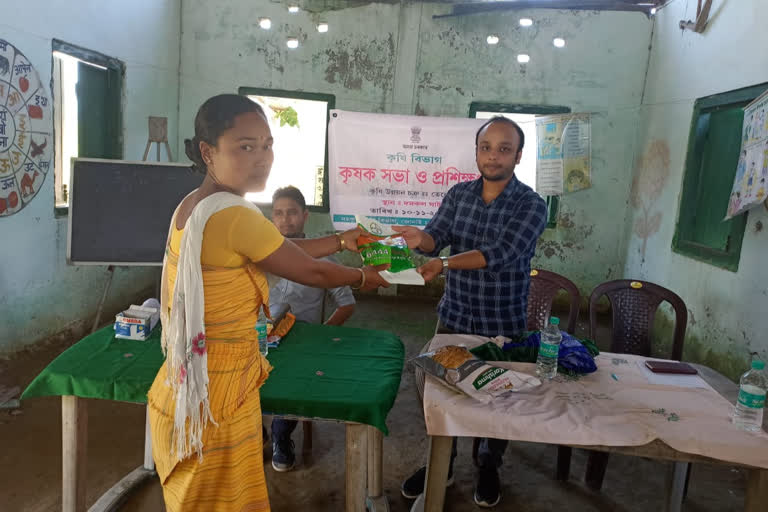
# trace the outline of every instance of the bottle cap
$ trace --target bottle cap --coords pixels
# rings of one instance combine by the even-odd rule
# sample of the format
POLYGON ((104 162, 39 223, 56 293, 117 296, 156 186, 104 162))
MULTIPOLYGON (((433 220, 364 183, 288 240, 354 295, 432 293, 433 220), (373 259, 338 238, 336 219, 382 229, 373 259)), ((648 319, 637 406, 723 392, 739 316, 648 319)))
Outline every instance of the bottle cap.
POLYGON ((751 368, 759 370, 763 370, 765 366, 764 362, 760 360, 753 360, 751 364, 751 368))
POLYGON ((550 323, 553 325, 559 325, 560 321, 558 317, 553 317, 555 316, 551 317, 550 318, 550 323))

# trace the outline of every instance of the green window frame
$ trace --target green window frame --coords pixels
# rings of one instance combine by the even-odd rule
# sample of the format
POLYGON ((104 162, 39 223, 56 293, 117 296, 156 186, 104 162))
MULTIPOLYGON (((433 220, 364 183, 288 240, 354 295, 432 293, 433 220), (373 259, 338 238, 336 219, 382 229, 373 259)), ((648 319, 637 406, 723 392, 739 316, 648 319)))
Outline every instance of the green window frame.
POLYGON ((743 239, 747 221, 747 212, 723 222, 726 213, 740 154, 743 119, 743 108, 768 88, 768 83, 697 99, 694 105, 678 216, 671 249, 678 254, 734 272, 738 270, 743 239), (710 137, 718 140, 717 144, 712 143, 710 137))
MULTIPOLYGON (((571 113, 571 108, 564 106, 538 105, 506 103, 482 102, 472 102, 470 105, 469 118, 476 118, 477 112, 494 112, 516 114, 525 114, 550 115, 567 113, 571 113)), ((559 209, 559 196, 546 196, 545 198, 547 205, 547 228, 556 228, 559 209)))
POLYGON ((329 198, 328 148, 328 132, 327 128, 330 118, 330 111, 335 108, 335 95, 329 94, 298 91, 292 91, 244 86, 238 88, 238 94, 248 96, 266 96, 327 102, 326 115, 326 134, 323 176, 323 184, 322 205, 307 205, 308 211, 315 212, 327 213, 330 211, 329 198))
MULTIPOLYGON (((64 54, 79 60, 76 93, 78 101, 77 120, 78 142, 78 157, 113 159, 122 159, 124 151, 123 110, 123 89, 125 77, 125 64, 121 61, 98 52, 57 40, 52 39, 52 54, 56 52, 64 54)), ((59 145, 64 128, 61 124, 60 115, 54 114, 56 121, 57 145, 59 145)), ((56 206, 56 198, 54 202, 55 214, 59 216, 66 215, 69 206, 56 206)), ((52 59, 52 75, 60 80, 56 59, 52 59)), ((61 97, 63 84, 53 83, 55 96, 61 97)), ((57 168, 57 187, 63 186, 60 177, 61 169, 57 168)), ((58 104, 54 97, 54 110, 58 104)), ((55 197, 59 191, 54 190, 55 197)))

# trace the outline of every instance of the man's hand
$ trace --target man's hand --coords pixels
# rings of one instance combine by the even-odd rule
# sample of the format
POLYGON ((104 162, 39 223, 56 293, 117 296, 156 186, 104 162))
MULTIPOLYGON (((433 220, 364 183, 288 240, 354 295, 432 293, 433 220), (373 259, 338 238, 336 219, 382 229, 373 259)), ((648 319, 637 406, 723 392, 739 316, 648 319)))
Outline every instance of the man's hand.
POLYGON ((417 271, 424 278, 425 282, 429 282, 442 273, 443 267, 443 262, 439 258, 435 258, 430 260, 425 264, 418 268, 417 271))
POLYGON ((420 247, 424 240, 424 234, 422 230, 413 226, 392 226, 391 229, 395 232, 401 234, 405 240, 409 248, 416 249, 420 247))
POLYGON ((361 236, 362 232, 360 228, 354 228, 338 234, 344 242, 344 248, 349 251, 359 253, 359 251, 357 243, 357 239, 361 236))

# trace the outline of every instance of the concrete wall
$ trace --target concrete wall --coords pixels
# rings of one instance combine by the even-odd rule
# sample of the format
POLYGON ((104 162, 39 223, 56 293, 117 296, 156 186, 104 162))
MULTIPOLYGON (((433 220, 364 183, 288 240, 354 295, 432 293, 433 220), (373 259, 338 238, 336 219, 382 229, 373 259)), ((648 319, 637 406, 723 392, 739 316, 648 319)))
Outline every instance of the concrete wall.
MULTIPOLYGON (((639 153, 649 163, 638 166, 643 177, 659 193, 643 198, 650 218, 656 216, 660 219, 657 230, 647 237, 637 236, 636 224, 646 216, 642 207, 633 209, 628 228, 629 237, 625 273, 629 277, 646 279, 671 288, 685 300, 689 309, 689 320, 685 351, 685 358, 704 362, 734 378, 747 369, 750 352, 758 352, 763 359, 768 358, 768 341, 765 336, 765 314, 768 309, 768 231, 763 228, 768 222, 768 214, 762 206, 749 212, 738 272, 732 272, 671 252, 671 245, 677 219, 693 106, 697 98, 758 84, 768 81, 768 34, 765 30, 768 14, 764 0, 714 0, 708 29, 702 34, 679 30, 677 22, 696 18, 696 3, 676 0, 660 11, 656 18, 647 84, 640 118, 639 153)), ((669 327, 669 321, 662 320, 660 328, 669 327)))
MULTIPOLYGON (((638 114, 648 58, 651 23, 643 14, 536 10, 433 19, 434 14, 448 13, 451 7, 433 3, 374 3, 354 8, 290 14, 282 3, 253 2, 249 0, 182 0, 180 138, 191 136, 195 111, 206 98, 220 92, 235 92, 240 85, 335 94, 337 108, 356 111, 467 117, 471 101, 569 106, 575 112, 593 112, 593 188, 563 197, 560 227, 546 232, 540 243, 535 264, 567 275, 586 293, 604 279, 621 277, 626 252, 624 228, 638 114), (516 22, 523 14, 535 19, 534 27, 522 29, 516 22), (515 59, 522 49, 531 55, 532 61, 523 68, 515 59), (490 48, 484 40, 489 33, 499 34, 502 43, 490 48), (273 21, 272 30, 260 30, 257 20, 265 15, 273 21), (559 51, 551 45, 554 36, 565 37, 568 47, 559 51), (296 36, 302 45, 296 50, 286 49, 285 38, 296 36), (318 21, 328 21, 331 31, 321 35, 314 29, 318 21)), ((327 215, 314 216, 309 227, 315 234, 332 229, 327 215)))
MULTIPOLYGON (((0 37, 14 45, 30 59, 45 84, 50 84, 52 63, 51 40, 55 38, 118 58, 126 64, 124 91, 124 158, 140 161, 147 139, 147 115, 167 116, 169 120, 169 138, 176 157, 178 96, 179 20, 180 0, 137 0, 129 3, 82 0, 75 3, 64 0, 30 0, 17 3, 0 18, 0 37)), ((52 169, 34 200, 20 212, 0 220, 0 353, 9 352, 56 334, 72 337, 80 336, 93 320, 106 278, 104 267, 68 267, 65 262, 67 219, 54 217, 54 177, 52 169)), ((157 269, 135 269, 117 268, 105 315, 125 306, 149 288, 154 289, 158 274, 157 269)))

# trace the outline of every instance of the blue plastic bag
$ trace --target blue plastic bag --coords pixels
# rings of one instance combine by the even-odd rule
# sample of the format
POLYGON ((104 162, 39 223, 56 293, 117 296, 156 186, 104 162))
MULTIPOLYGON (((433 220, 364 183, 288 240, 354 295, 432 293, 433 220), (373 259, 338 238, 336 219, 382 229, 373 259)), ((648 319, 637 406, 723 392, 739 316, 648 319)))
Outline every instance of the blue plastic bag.
MULTIPOLYGON (((561 331, 562 339, 559 350, 558 363, 559 368, 573 373, 584 374, 595 372, 597 369, 592 352, 585 344, 566 332, 561 331)), ((505 343, 502 348, 503 352, 516 351, 520 351, 520 349, 535 349, 537 353, 541 340, 539 331, 535 331, 521 341, 505 343)), ((595 345, 591 342, 587 342, 593 346, 595 345)))

